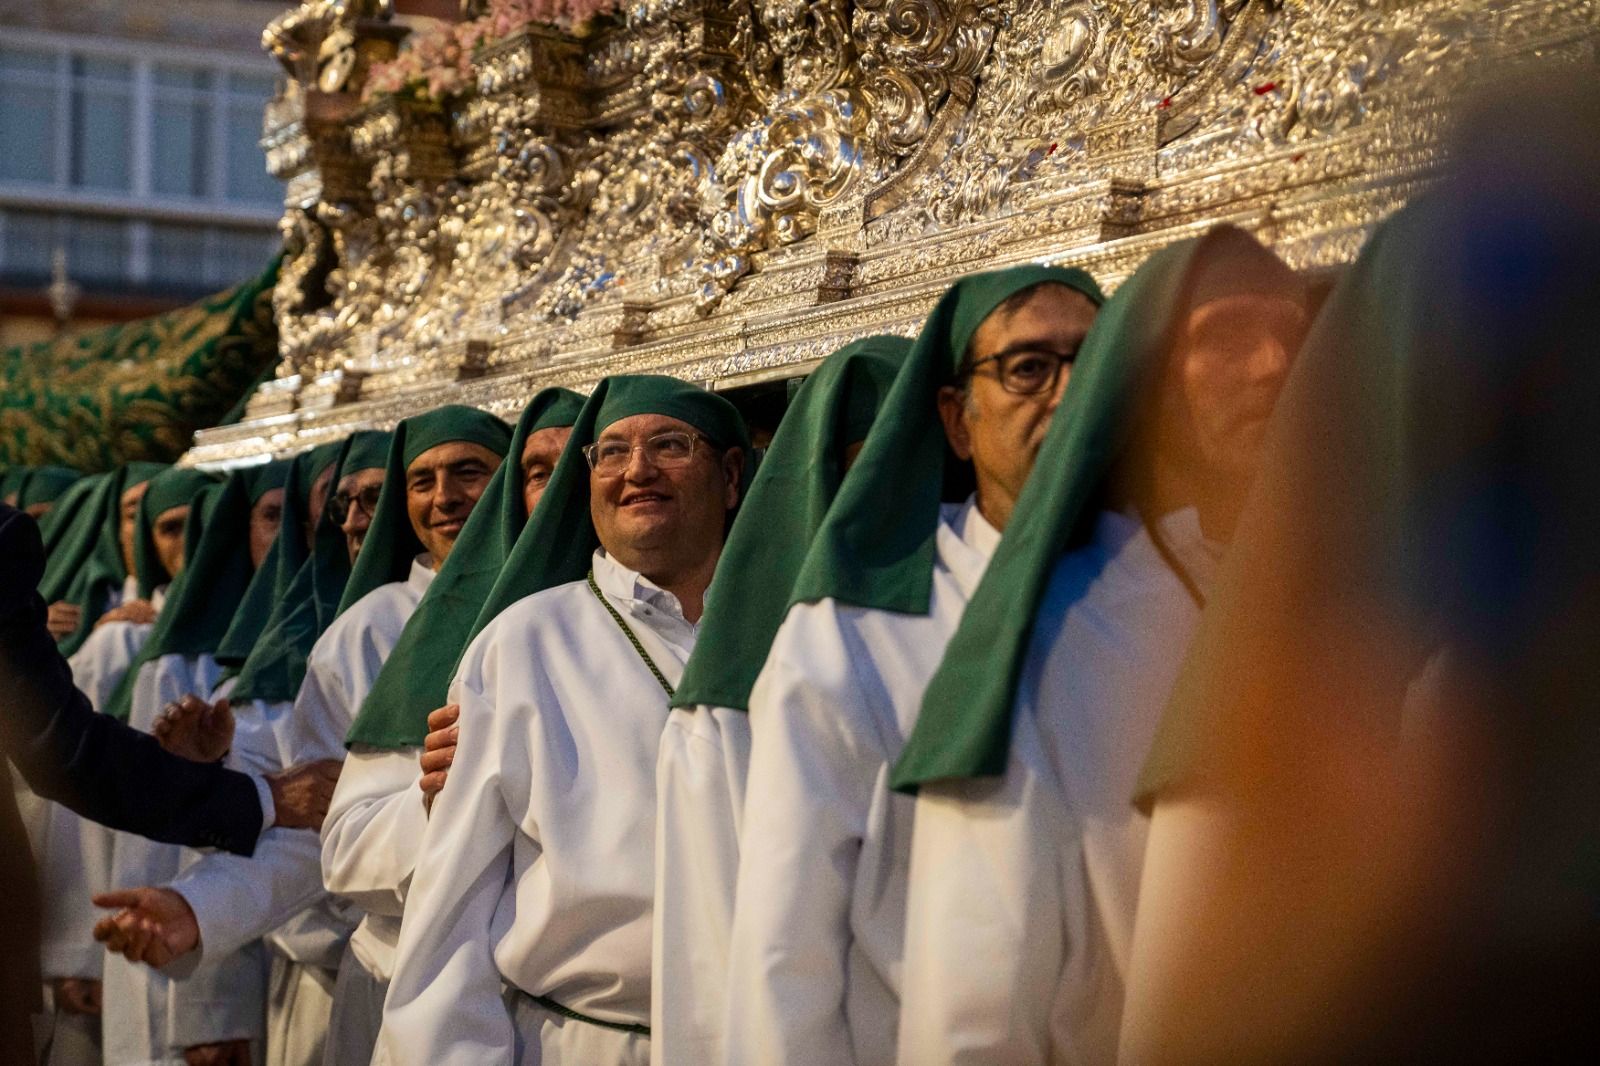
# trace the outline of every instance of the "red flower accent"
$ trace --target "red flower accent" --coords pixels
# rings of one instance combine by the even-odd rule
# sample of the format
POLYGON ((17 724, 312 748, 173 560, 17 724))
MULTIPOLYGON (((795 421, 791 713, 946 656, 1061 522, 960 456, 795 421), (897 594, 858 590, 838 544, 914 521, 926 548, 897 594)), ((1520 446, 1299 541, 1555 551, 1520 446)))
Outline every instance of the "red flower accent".
POLYGON ((1274 91, 1277 87, 1276 82, 1270 82, 1254 87, 1254 95, 1261 96, 1274 91))
POLYGON ((1054 142, 1050 144, 1050 145, 1047 151, 1047 155, 1053 155, 1057 149, 1058 143, 1054 142))
POLYGON ((1172 99, 1170 96, 1163 99, 1157 106, 1157 110, 1165 110, 1170 108, 1172 104, 1172 99))

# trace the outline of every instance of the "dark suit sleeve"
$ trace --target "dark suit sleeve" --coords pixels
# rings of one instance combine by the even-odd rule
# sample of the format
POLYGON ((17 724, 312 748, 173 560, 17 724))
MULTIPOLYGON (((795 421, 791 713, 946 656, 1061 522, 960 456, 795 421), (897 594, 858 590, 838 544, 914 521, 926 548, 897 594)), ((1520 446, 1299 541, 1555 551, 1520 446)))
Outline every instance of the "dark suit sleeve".
POLYGON ((262 810, 255 783, 246 775, 215 765, 197 763, 166 752, 154 738, 94 711, 72 682, 70 670, 45 626, 45 606, 35 590, 44 564, 42 546, 34 520, 0 503, 0 704, 0 747, 35 792, 103 825, 163 842, 196 847, 215 847, 250 856, 261 832, 262 810))

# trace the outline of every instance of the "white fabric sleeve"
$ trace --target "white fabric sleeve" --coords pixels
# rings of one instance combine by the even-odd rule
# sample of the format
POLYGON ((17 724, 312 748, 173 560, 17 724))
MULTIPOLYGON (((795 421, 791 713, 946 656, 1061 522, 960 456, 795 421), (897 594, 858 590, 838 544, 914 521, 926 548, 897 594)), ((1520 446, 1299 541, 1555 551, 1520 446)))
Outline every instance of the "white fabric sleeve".
POLYGON ((738 824, 749 752, 749 716, 737 710, 703 707, 673 709, 663 732, 657 766, 657 821, 652 959, 651 1060, 655 1065, 721 1062, 729 948, 739 856, 738 824))
POLYGON ((396 750, 355 750, 347 757, 322 830, 321 874, 327 889, 352 901, 369 914, 401 916, 418 855, 418 846, 429 819, 417 784, 421 775, 419 747, 396 750))
POLYGON ((900 1064, 947 1066, 985 1063, 1034 1066, 1052 1062, 1048 1027, 1051 1001, 1059 982, 1064 950, 1059 887, 1052 873, 1057 842, 1034 817, 1032 776, 1013 772, 1003 778, 923 786, 918 796, 912 841, 898 1054, 900 1064))
POLYGON ((230 952, 272 931, 323 896, 324 889, 319 876, 320 851, 316 834, 310 830, 275 827, 263 835, 254 855, 248 857, 219 852, 210 853, 166 886, 182 895, 193 911, 200 931, 200 947, 164 968, 169 975, 178 976, 188 972, 203 959, 230 952))
POLYGON ((898 1055, 900 1064, 1027 1066, 1034 1064, 1116 1061, 1122 992, 1120 969, 1105 930, 1112 911, 1128 905, 1106 881, 1115 871, 1104 869, 1095 877, 1086 840, 1097 831, 1073 812, 1041 740, 1038 720, 1026 709, 1018 709, 1004 776, 933 784, 919 791, 912 842, 898 1055))
POLYGON ((512 867, 513 848, 530 801, 532 761, 525 730, 508 707, 493 708, 480 692, 459 681, 452 687, 451 699, 460 705, 461 734, 448 788, 438 795, 424 832, 400 938, 397 965, 386 1000, 378 1054, 392 1066, 477 1066, 514 1060, 517 1034, 502 996, 502 977, 493 955, 497 911, 512 867))
MULTIPOLYGON (((315 831, 273 826, 277 814, 265 779, 253 776, 263 805, 263 829, 254 854, 249 857, 217 852, 208 854, 167 885, 185 898, 194 913, 201 934, 198 949, 168 965, 165 972, 177 977, 221 953, 228 953, 273 931, 325 896, 320 867, 320 843, 315 831)), ((298 699, 295 703, 252 701, 234 709, 238 727, 228 762, 233 767, 276 771, 289 762, 329 757, 328 742, 318 741, 313 732, 296 731, 286 720, 313 708, 298 699)))
POLYGON ((262 813, 262 826, 259 841, 265 838, 267 831, 274 827, 276 816, 276 811, 271 789, 264 774, 252 774, 251 778, 256 787, 262 813))
POLYGON ((40 872, 44 905, 41 932, 41 965, 45 979, 73 977, 100 980, 105 949, 92 938, 93 927, 103 913, 91 903, 92 896, 109 888, 113 842, 113 833, 57 804, 49 803, 46 807, 43 850, 40 872))
POLYGON ((726 1062, 731 1066, 822 1063, 853 1066, 855 1057, 845 1009, 847 959, 852 941, 849 914, 865 824, 884 757, 857 729, 857 717, 849 712, 854 693, 863 692, 838 629, 823 625, 800 627, 782 627, 751 697, 752 743, 727 983, 726 1062))
POLYGON ((187 979, 168 983, 166 1000, 168 1037, 174 1050, 238 1040, 263 1040, 265 1036, 266 958, 264 947, 256 943, 201 966, 187 979))

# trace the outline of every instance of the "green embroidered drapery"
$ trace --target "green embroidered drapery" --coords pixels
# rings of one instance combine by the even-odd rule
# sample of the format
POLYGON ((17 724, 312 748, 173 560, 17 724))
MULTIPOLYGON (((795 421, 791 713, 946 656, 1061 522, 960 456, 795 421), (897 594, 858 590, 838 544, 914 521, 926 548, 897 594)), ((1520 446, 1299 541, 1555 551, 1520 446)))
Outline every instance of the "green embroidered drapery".
POLYGON ((270 300, 280 263, 276 258, 262 275, 189 306, 160 315, 59 339, 17 346, 0 351, 0 465, 62 465, 85 471, 101 471, 133 460, 172 461, 189 447, 194 430, 228 422, 256 383, 271 374, 277 359, 277 333, 270 300))

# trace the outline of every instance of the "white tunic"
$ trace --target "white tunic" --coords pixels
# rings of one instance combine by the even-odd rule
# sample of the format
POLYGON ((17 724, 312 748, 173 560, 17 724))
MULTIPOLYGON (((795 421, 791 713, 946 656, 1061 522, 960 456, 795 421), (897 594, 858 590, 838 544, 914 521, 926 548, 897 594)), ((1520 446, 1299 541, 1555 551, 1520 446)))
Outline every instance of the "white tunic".
MULTIPOLYGON (((364 913, 349 946, 368 973, 385 980, 391 972, 405 890, 426 817, 417 783, 421 773, 417 750, 376 752, 353 750, 347 757, 321 833, 320 874, 327 889, 350 901, 364 913)), ((340 750, 366 695, 434 577, 431 555, 422 555, 414 562, 407 581, 382 586, 361 599, 333 625, 314 651, 300 695, 297 719, 325 731, 321 744, 336 740, 340 750), (360 609, 362 617, 350 627, 339 625, 360 609)))
MULTIPOLYGON (((107 1065, 181 1062, 183 1048, 237 1039, 260 1041, 265 1034, 265 954, 253 943, 227 953, 215 952, 187 978, 178 982, 167 974, 109 953, 104 960, 104 1052, 107 1065)), ((222 671, 208 654, 194 658, 167 654, 144 664, 134 681, 129 724, 148 733, 163 706, 188 694, 211 692, 222 671)), ((200 857, 195 851, 118 832, 113 852, 113 888, 163 884, 200 857)))
MULTIPOLYGON (((43 884, 42 967, 46 979, 73 977, 100 980, 105 949, 93 940, 92 929, 103 913, 91 903, 91 897, 110 888, 114 833, 58 804, 40 801, 41 829, 36 850, 43 884)), ((152 631, 152 625, 113 621, 97 627, 68 661, 76 685, 97 712, 104 705, 152 631)))
POLYGON ((654 1066, 695 1066, 722 1062, 728 957, 739 856, 739 840, 751 746, 750 717, 743 710, 704 706, 673 709, 663 732, 657 764, 657 819, 655 902, 652 953, 651 1058, 654 1066))
MULTIPOLYGON (((648 1055, 645 1038, 546 1013, 524 995, 503 1002, 502 983, 608 1023, 644 1025, 649 1018, 656 759, 669 696, 586 582, 579 580, 521 600, 499 616, 468 646, 450 694, 461 705, 460 738, 449 784, 435 801, 408 898, 398 961, 385 1009, 382 1044, 394 1066, 480 1066, 484 1063, 642 1064, 648 1055)), ((592 569, 598 586, 668 682, 676 685, 698 634, 674 596, 596 551, 592 569)))
MULTIPOLYGON (((918 797, 911 870, 899 1056, 902 1064, 978 1064, 1113 1063, 1148 822, 1130 804, 1136 781, 1199 615, 1199 607, 1154 547, 1143 525, 1118 513, 1102 514, 1091 542, 1059 561, 1042 602, 1019 689, 1005 776, 924 786, 918 797)), ((1200 589, 1208 585, 1217 553, 1202 537, 1192 508, 1169 516, 1160 523, 1164 538, 1200 589)))
MULTIPOLYGON (((279 766, 344 755, 343 741, 365 695, 433 577, 430 556, 415 559, 407 581, 384 584, 351 605, 317 641, 308 657, 306 675, 290 713, 285 717, 281 704, 249 708, 251 731, 270 735, 278 750, 271 760, 279 766)), ((322 869, 323 846, 316 835, 305 830, 272 828, 265 833, 252 857, 214 853, 171 885, 190 903, 201 931, 201 952, 225 951, 297 920, 301 924, 277 945, 292 957, 314 951, 317 937, 334 935, 327 922, 340 920, 324 901, 336 887, 324 884, 322 869), (307 908, 321 908, 325 919, 303 916, 307 908), (310 933, 310 940, 291 934, 310 933), (307 920, 321 930, 307 929, 307 920)), ((335 821, 332 807, 323 831, 335 821)))
POLYGON ((428 815, 417 783, 421 775, 420 748, 381 750, 363 747, 349 751, 323 832, 322 867, 325 882, 365 913, 351 941, 351 950, 368 972, 384 982, 392 977, 403 909, 428 815))
POLYGON ((921 698, 1000 537, 971 501, 943 508, 936 536, 930 608, 926 615, 909 615, 842 605, 829 599, 790 608, 750 699, 753 742, 745 805, 729 969, 725 1061, 731 1066, 828 1063, 832 1066, 886 1066, 894 1061, 913 800, 888 790, 889 773, 919 713, 921 698))

